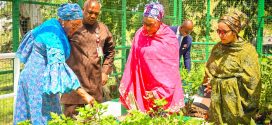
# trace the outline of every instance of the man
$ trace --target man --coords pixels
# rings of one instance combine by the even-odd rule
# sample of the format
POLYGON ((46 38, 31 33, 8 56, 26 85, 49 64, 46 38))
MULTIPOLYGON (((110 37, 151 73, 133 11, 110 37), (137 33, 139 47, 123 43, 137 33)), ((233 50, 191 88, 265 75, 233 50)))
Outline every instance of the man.
MULTIPOLYGON (((111 32, 108 30, 107 26, 102 23, 97 21, 97 19, 100 13, 101 5, 97 0, 88 0, 84 3, 83 12, 83 26, 70 38, 71 48, 71 55, 67 62, 67 63, 76 74, 80 81, 81 87, 85 89, 90 95, 92 95, 97 102, 103 102, 103 97, 102 86, 105 85, 108 78, 109 73, 112 71, 112 67, 114 59, 114 54, 115 54, 114 50, 115 44, 113 41, 111 32)), ((61 101, 64 105, 64 115, 72 117, 78 113, 74 110, 78 107, 81 107, 87 104, 78 94, 73 91, 69 94, 65 94, 61 97, 61 101)))
POLYGON ((191 59, 190 54, 192 42, 192 37, 190 35, 193 29, 193 22, 190 20, 185 20, 181 26, 174 26, 170 27, 175 33, 178 39, 179 45, 180 45, 179 52, 179 57, 183 56, 184 63, 185 67, 187 70, 189 72, 191 68, 191 59))

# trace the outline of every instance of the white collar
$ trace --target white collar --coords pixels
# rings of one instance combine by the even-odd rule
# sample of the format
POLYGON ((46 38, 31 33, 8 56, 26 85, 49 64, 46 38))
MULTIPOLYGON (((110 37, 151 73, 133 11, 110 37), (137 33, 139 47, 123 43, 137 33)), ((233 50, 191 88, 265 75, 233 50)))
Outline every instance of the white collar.
POLYGON ((180 36, 180 31, 179 30, 180 26, 177 27, 177 33, 176 31, 177 38, 179 34, 180 36))
POLYGON ((178 26, 177 29, 176 35, 178 39, 178 37, 182 37, 184 36, 180 33, 179 28, 180 30, 180 26, 178 26))

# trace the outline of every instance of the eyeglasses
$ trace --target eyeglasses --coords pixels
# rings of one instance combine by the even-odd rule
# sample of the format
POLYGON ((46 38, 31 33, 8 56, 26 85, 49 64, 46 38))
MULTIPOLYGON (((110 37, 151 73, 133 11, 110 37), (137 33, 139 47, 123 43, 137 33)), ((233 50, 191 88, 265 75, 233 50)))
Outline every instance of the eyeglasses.
POLYGON ((227 36, 225 35, 233 30, 226 30, 228 31, 224 30, 221 30, 217 29, 217 33, 220 35, 225 36, 227 36))

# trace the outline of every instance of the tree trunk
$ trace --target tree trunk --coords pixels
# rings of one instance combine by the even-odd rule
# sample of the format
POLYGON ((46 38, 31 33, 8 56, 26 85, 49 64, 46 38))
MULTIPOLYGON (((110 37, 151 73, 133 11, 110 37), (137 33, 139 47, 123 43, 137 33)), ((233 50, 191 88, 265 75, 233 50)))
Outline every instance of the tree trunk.
POLYGON ((21 34, 22 36, 30 30, 37 26, 37 25, 41 24, 43 20, 42 19, 41 11, 39 10, 41 10, 41 6, 36 4, 21 4, 20 7, 20 28, 21 34))

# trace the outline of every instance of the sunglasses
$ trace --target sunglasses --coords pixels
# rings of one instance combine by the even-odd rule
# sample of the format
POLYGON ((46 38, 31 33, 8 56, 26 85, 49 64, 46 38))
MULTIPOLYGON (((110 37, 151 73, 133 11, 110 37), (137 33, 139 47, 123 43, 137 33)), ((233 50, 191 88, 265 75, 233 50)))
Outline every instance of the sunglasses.
POLYGON ((228 31, 224 30, 221 30, 217 29, 217 33, 220 35, 224 36, 228 33, 232 31, 233 30, 226 30, 228 31))

